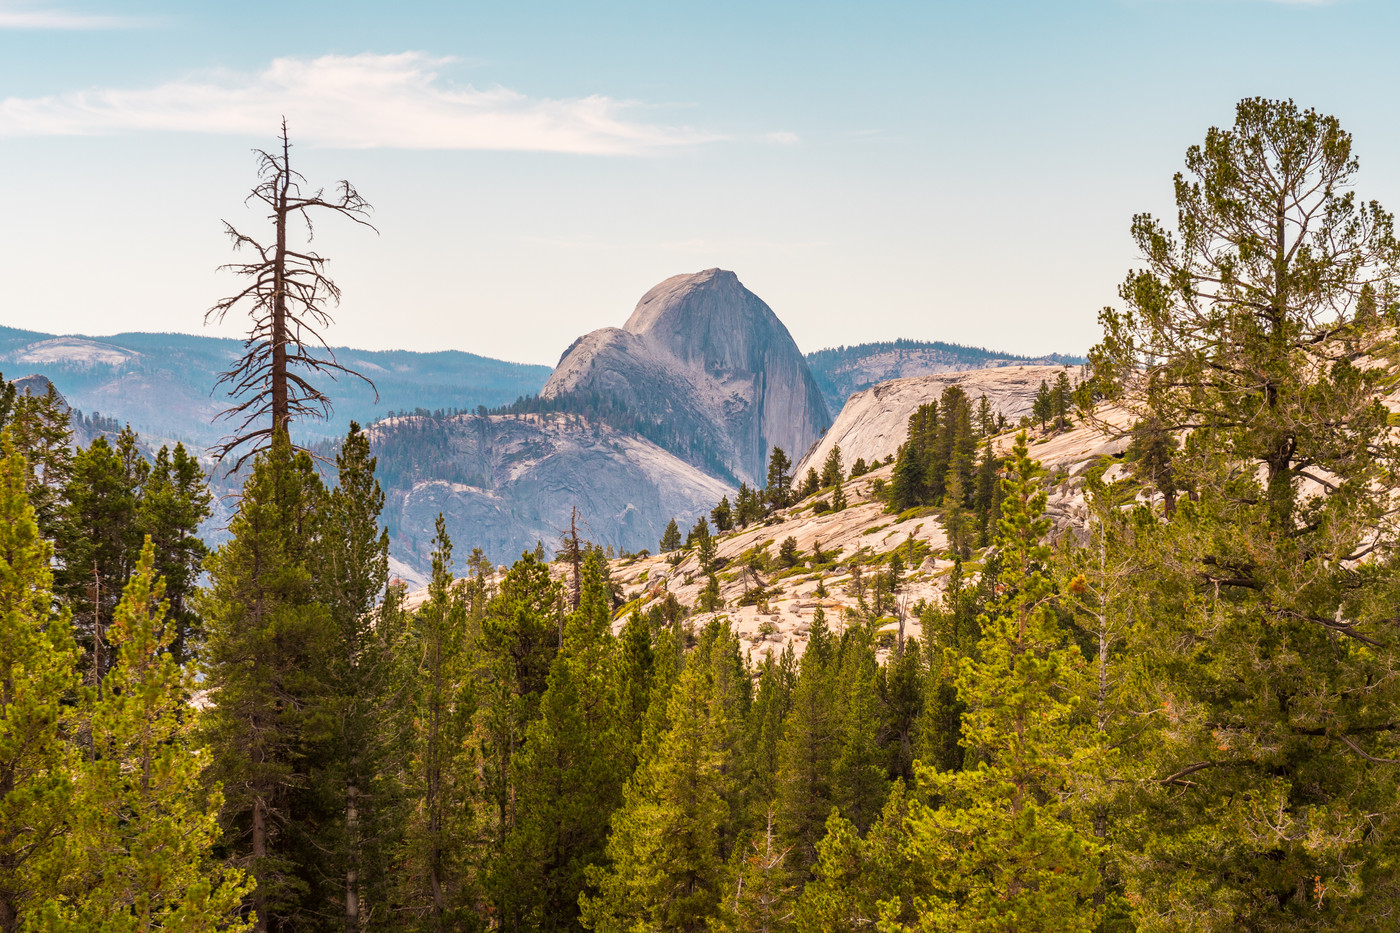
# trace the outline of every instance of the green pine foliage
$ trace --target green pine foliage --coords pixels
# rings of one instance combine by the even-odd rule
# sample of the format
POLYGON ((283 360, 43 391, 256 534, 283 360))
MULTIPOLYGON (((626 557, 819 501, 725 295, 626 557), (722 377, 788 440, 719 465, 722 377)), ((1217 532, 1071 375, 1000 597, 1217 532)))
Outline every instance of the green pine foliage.
POLYGON ((962 660, 955 685, 967 709, 962 717, 963 743, 978 759, 976 766, 950 773, 921 767, 920 782, 937 803, 916 805, 908 820, 910 844, 929 880, 927 893, 918 899, 918 929, 984 931, 1093 931, 1099 915, 1091 899, 1098 886, 1098 847, 1078 800, 1080 776, 1097 749, 1078 712, 1085 666, 1077 646, 1068 642, 1048 601, 1052 588, 1047 573, 1050 550, 1042 541, 1050 525, 1043 515, 1046 494, 1036 488, 1036 466, 1028 457, 1024 431, 1015 444, 996 543, 1004 555, 998 580, 1003 592, 984 620, 977 656, 962 660))
POLYGON ((90 746, 77 771, 69 820, 70 832, 63 847, 65 876, 61 895, 49 900, 33 929, 59 931, 139 931, 167 929, 204 933, 248 930, 252 924, 240 915, 249 886, 240 870, 223 868, 213 855, 219 837, 218 812, 223 801, 217 788, 207 794, 201 778, 206 756, 196 743, 189 701, 196 685, 193 666, 179 664, 169 651, 176 633, 168 622, 164 583, 155 573, 155 549, 148 537, 116 611, 110 638, 116 654, 99 690, 91 692, 85 718, 90 746))
POLYGON ((39 909, 56 897, 64 869, 62 844, 75 793, 73 775, 79 751, 67 740, 73 713, 71 702, 78 684, 78 651, 65 616, 54 613, 50 545, 42 539, 27 492, 31 469, 15 446, 13 428, 0 431, 0 714, 0 864, 0 932, 13 933, 28 925, 39 909))
POLYGON ((318 787, 317 772, 327 766, 335 730, 328 664, 337 639, 332 614, 318 599, 317 568, 325 490, 308 454, 293 451, 284 431, 256 458, 238 512, 229 524, 230 538, 206 563, 211 581, 199 604, 208 628, 206 686, 217 699, 203 720, 204 739, 210 750, 209 781, 223 786, 223 836, 236 864, 257 882, 251 898, 259 930, 290 930, 331 913, 343 880, 325 877, 318 829, 332 804, 318 787))

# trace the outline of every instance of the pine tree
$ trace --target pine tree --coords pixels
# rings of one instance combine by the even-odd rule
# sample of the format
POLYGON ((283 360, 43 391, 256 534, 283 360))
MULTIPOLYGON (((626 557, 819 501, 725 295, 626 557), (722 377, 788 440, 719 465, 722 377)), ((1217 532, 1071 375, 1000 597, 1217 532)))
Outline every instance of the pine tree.
POLYGON ((988 397, 984 394, 979 399, 976 417, 978 432, 982 438, 993 436, 997 431, 997 419, 988 397))
POLYGON ((409 816, 399 860, 404 866, 398 879, 397 910, 411 921, 411 929, 428 931, 469 930, 482 922, 474 908, 481 898, 471 866, 468 841, 475 835, 472 827, 475 763, 469 741, 477 708, 475 682, 468 675, 470 662, 467 605, 452 576, 452 545, 441 514, 437 520, 428 599, 412 617, 409 653, 416 663, 406 698, 413 724, 405 764, 405 797, 418 803, 409 816))
POLYGON ((381 883, 388 865, 374 861, 387 848, 379 843, 388 788, 376 786, 394 733, 385 729, 383 711, 394 703, 399 685, 393 675, 398 630, 375 614, 388 581, 388 534, 378 524, 385 497, 374 475, 376 460, 370 454, 369 440, 353 420, 336 458, 337 484, 325 500, 321 540, 316 556, 319 601, 329 609, 335 641, 328 658, 328 682, 335 723, 334 753, 323 782, 326 794, 339 801, 339 818, 329 822, 321 847, 335 853, 325 867, 328 880, 338 880, 343 890, 342 909, 346 931, 353 933, 365 916, 388 896, 381 883))
POLYGON ((831 507, 833 512, 838 512, 843 510, 849 505, 842 484, 838 483, 833 490, 831 502, 831 507))
POLYGON ((669 553, 678 550, 682 545, 682 541, 679 529, 673 517, 669 522, 660 540, 659 546, 662 553, 669 553))
POLYGON ((1046 429, 1048 422, 1054 414, 1053 407, 1053 398, 1051 390, 1048 384, 1042 380, 1032 405, 1032 418, 1040 423, 1042 431, 1046 429))
POLYGON ((517 821, 508 832, 495 883, 504 907, 503 923, 509 928, 564 931, 580 929, 577 916, 587 868, 603 863, 610 815, 621 803, 624 784, 631 770, 634 739, 632 727, 623 717, 627 709, 616 704, 622 695, 618 646, 610 631, 611 595, 606 561, 593 549, 585 559, 582 605, 566 621, 565 644, 549 673, 548 686, 540 700, 540 717, 529 725, 522 753, 515 761, 520 792, 517 821))
POLYGON ((844 479, 840 445, 833 445, 823 464, 820 482, 821 487, 830 487, 841 483, 844 479))
POLYGON ((746 675, 737 657, 738 646, 726 623, 712 623, 684 667, 667 700, 667 728, 649 759, 640 764, 627 786, 622 807, 615 816, 607 845, 608 865, 590 868, 587 878, 598 893, 582 897, 582 921, 585 928, 602 933, 616 933, 644 929, 667 933, 701 933, 718 913, 721 887, 733 842, 733 771, 745 708, 746 675))
POLYGON ((782 448, 774 447, 769 454, 766 486, 762 497, 770 512, 785 508, 791 504, 793 497, 791 471, 793 465, 782 448))
POLYGON ((1104 341, 1091 352, 1096 388, 1154 430, 1185 436, 1172 458, 1173 480, 1191 493, 1167 522, 1144 522, 1135 530, 1143 562, 1131 652, 1144 669, 1135 703, 1159 724, 1140 759, 1144 833, 1129 884, 1141 903, 1144 929, 1379 929, 1391 925, 1388 868, 1396 846, 1393 812, 1396 751, 1392 712, 1399 704, 1393 626, 1397 579, 1389 491, 1400 485, 1400 462, 1384 405, 1384 370, 1357 366, 1360 357, 1389 353, 1400 280, 1400 253, 1389 212, 1355 195, 1356 156, 1338 120, 1291 103, 1254 98, 1239 102, 1232 127, 1211 128, 1175 180, 1178 231, 1145 214, 1134 217, 1133 234, 1145 259, 1119 289, 1127 311, 1103 311, 1104 341), (1366 285, 1375 308, 1358 306, 1366 285))
POLYGON ((834 811, 827 820, 824 834, 817 847, 818 856, 812 879, 802 888, 795 911, 793 928, 799 933, 861 933, 872 929, 909 930, 916 920, 914 897, 928 888, 912 857, 905 828, 910 796, 903 784, 895 782, 878 822, 863 836, 851 822, 834 811))
POLYGON ((722 497, 721 502, 710 512, 717 533, 725 533, 732 530, 734 522, 732 509, 727 495, 722 497))
POLYGON ((19 452, 26 458, 30 471, 28 483, 30 501, 35 513, 35 520, 43 536, 52 540, 61 522, 65 488, 70 476, 72 457, 70 448, 72 444, 71 417, 68 407, 51 382, 42 395, 16 394, 11 384, 5 382, 4 387, 9 392, 9 402, 0 399, 0 426, 11 425, 13 440, 19 452))
POLYGON ((1062 430, 1069 427, 1068 414, 1073 402, 1073 390, 1065 370, 1061 370, 1058 374, 1052 392, 1052 402, 1051 409, 1057 430, 1062 430))
POLYGON ((712 929, 737 933, 779 933, 788 929, 792 917, 793 887, 789 882, 791 874, 785 863, 791 849, 779 847, 774 829, 773 809, 770 805, 762 835, 749 840, 747 846, 738 849, 739 862, 732 874, 732 881, 727 884, 718 919, 712 925, 712 929))
POLYGON ((155 548, 148 538, 116 612, 110 638, 116 654, 88 718, 91 760, 79 767, 65 855, 65 895, 50 901, 35 925, 39 930, 94 931, 175 929, 198 933, 248 930, 252 925, 239 917, 248 888, 242 872, 221 868, 214 858, 221 793, 206 793, 200 776, 206 756, 195 746, 188 703, 196 683, 192 666, 178 664, 169 652, 175 633, 165 621, 164 585, 155 572, 155 548))
POLYGON ((141 532, 150 537, 155 548, 155 571, 165 582, 165 595, 169 605, 166 618, 172 630, 171 653, 177 664, 185 663, 194 656, 203 636, 202 623, 192 604, 196 583, 210 549, 199 536, 200 524, 211 515, 212 498, 199 462, 178 442, 173 452, 163 446, 156 457, 137 504, 137 525, 141 532))
POLYGON ((65 738, 69 715, 64 708, 78 686, 76 667, 79 655, 65 616, 54 615, 49 545, 42 539, 26 491, 31 471, 15 447, 12 427, 0 431, 0 865, 0 933, 17 933, 41 905, 57 893, 57 877, 62 871, 60 842, 71 803, 75 749, 65 738))
POLYGON ((783 845, 792 847, 790 863, 794 872, 805 872, 816 862, 816 846, 824 831, 825 821, 838 802, 833 784, 835 767, 841 753, 838 716, 833 709, 835 693, 834 651, 825 632, 824 619, 822 629, 812 628, 816 637, 802 657, 777 753, 778 763, 776 792, 774 798, 783 845))
POLYGON ((849 478, 854 479, 869 472, 869 468, 866 463, 863 457, 857 459, 851 468, 849 478))
POLYGON ((322 884, 321 853, 308 835, 325 814, 312 775, 325 765, 332 738, 326 668, 336 639, 332 619, 318 600, 315 557, 320 541, 324 489, 307 454, 294 454, 284 434, 256 458, 238 510, 229 527, 231 537, 207 562, 210 584, 198 604, 208 628, 206 683, 215 702, 204 718, 204 739, 211 751, 209 778, 224 787, 223 833, 237 860, 257 883, 251 898, 258 933, 293 929, 328 911, 335 895, 322 884))
POLYGON ((900 447, 892 475, 889 510, 897 514, 918 505, 921 499, 923 484, 923 465, 918 451, 910 441, 900 447))
POLYGON ((1044 515, 1045 493, 1036 489, 1036 465, 1029 459, 1024 432, 1016 440, 997 541, 1005 559, 998 580, 1004 593, 985 622, 978 658, 963 660, 957 679, 958 694, 969 709, 963 718, 964 743, 981 758, 976 769, 949 773, 920 768, 920 780, 943 801, 941 807, 917 806, 908 821, 914 849, 934 880, 932 892, 918 901, 921 930, 1011 931, 1094 930, 1098 913, 1088 901, 1098 886, 1098 847, 1075 803, 1081 759, 1093 745, 1076 718, 1083 664, 1077 647, 1068 646, 1047 601, 1051 588, 1044 569, 1050 550, 1040 542, 1050 526, 1044 515))
POLYGON ((57 589, 73 612, 81 642, 90 647, 93 682, 100 680, 111 658, 103 643, 124 585, 134 567, 141 543, 138 504, 148 467, 136 451, 135 435, 125 430, 114 447, 101 435, 74 457, 64 495, 65 502, 54 540, 63 565, 56 577, 57 589))

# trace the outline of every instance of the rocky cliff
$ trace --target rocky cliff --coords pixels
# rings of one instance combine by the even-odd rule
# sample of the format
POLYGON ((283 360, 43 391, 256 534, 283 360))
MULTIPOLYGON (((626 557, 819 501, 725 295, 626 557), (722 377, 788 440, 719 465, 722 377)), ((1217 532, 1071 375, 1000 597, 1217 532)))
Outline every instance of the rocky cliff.
POLYGON ((779 446, 795 458, 801 455, 831 423, 828 408, 800 350, 772 310, 727 270, 711 269, 669 278, 647 292, 622 328, 606 328, 586 334, 568 349, 540 394, 547 399, 594 395, 624 404, 628 410, 663 425, 689 442, 680 453, 693 464, 720 469, 734 479, 763 484, 768 451, 779 446))
POLYGON ((642 438, 572 416, 552 414, 511 416, 398 417, 379 422, 368 430, 386 492, 385 518, 391 534, 396 573, 414 581, 428 565, 436 517, 441 511, 460 554, 479 546, 492 560, 509 563, 541 540, 552 555, 576 505, 579 511, 581 537, 622 551, 655 550, 667 522, 674 516, 680 523, 692 522, 735 489, 642 438))
POLYGON ((1029 414, 1041 381, 1053 383, 1063 366, 1022 365, 950 372, 885 382, 851 396, 831 427, 799 464, 793 475, 803 476, 809 468, 819 469, 834 444, 841 447, 843 463, 848 467, 859 457, 873 463, 895 453, 907 437, 907 419, 920 405, 937 401, 946 386, 959 385, 975 403, 985 395, 994 409, 1014 424, 1021 416, 1029 414))

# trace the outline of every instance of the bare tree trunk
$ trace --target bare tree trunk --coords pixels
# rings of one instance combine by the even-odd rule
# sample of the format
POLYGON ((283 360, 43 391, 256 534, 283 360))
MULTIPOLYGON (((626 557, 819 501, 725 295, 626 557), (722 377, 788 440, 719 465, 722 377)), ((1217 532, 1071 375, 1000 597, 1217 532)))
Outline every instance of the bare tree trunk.
POLYGON ((289 160, 289 142, 284 118, 282 130, 283 158, 274 214, 276 241, 273 271, 273 296, 271 346, 272 355, 271 378, 273 435, 279 429, 288 430, 289 406, 287 379, 287 305, 286 284, 288 197, 291 180, 289 160))
POLYGON ((575 611, 579 608, 581 600, 581 562, 582 558, 577 531, 577 507, 572 507, 569 547, 569 559, 572 566, 572 607, 575 611))

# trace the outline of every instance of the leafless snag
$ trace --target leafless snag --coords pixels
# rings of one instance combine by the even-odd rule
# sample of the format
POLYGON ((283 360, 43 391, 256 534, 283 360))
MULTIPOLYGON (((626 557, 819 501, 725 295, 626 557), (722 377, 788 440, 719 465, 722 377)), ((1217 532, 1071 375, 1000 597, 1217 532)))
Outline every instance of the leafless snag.
POLYGON ((269 246, 223 222, 236 252, 246 248, 257 254, 255 261, 230 263, 220 267, 248 280, 242 289, 214 305, 205 315, 205 323, 221 322, 229 310, 246 305, 251 324, 242 355, 229 370, 221 373, 215 387, 227 386, 227 395, 237 403, 217 416, 239 422, 230 435, 212 450, 219 460, 243 447, 232 468, 237 471, 248 458, 270 445, 276 431, 289 429, 290 422, 299 417, 329 418, 332 408, 330 398, 309 380, 323 374, 335 381, 340 373, 355 376, 375 388, 369 377, 339 364, 321 332, 333 322, 325 306, 339 303, 341 291, 325 273, 326 258, 307 248, 295 249, 289 244, 289 227, 294 218, 306 224, 307 242, 314 236, 311 212, 321 208, 379 232, 367 219, 372 207, 347 180, 340 181, 333 196, 320 189, 303 196, 305 177, 290 168, 290 148, 285 117, 281 125, 280 151, 255 150, 259 160, 259 182, 244 203, 258 201, 269 208, 275 238, 269 246))

